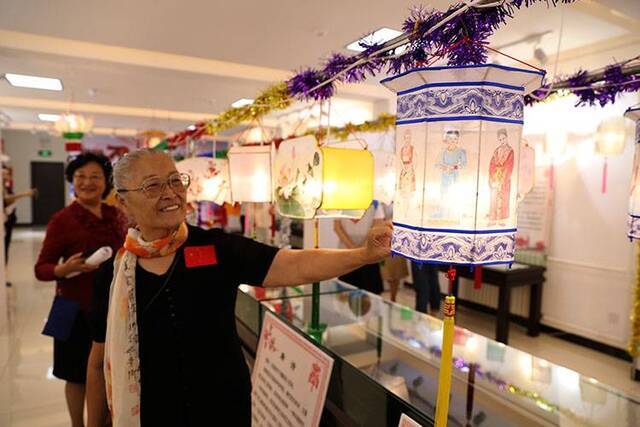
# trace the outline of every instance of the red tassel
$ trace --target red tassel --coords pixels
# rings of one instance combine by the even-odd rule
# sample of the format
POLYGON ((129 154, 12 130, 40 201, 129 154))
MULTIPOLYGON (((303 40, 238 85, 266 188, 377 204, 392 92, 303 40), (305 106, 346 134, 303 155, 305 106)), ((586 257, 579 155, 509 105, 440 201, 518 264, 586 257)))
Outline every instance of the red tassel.
POLYGON ((604 193, 602 194, 606 193, 607 183, 608 165, 607 161, 607 157, 605 157, 604 160, 602 176, 601 192, 604 193))
POLYGON ((448 272, 447 271, 447 276, 449 280, 449 287, 448 294, 452 296, 453 291, 453 287, 456 276, 456 271, 454 267, 450 265, 448 272))
POLYGON ((481 289, 482 283, 482 266, 475 266, 474 275, 474 289, 479 290, 477 289, 481 289))

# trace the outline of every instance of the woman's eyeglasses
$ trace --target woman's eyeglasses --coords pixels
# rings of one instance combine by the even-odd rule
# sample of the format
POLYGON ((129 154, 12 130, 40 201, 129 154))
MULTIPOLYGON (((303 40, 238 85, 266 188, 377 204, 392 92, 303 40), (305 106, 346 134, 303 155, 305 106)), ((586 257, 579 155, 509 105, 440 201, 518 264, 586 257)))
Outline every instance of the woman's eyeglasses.
POLYGON ((149 178, 143 181, 139 187, 130 189, 117 189, 116 191, 120 193, 141 191, 149 198, 156 198, 163 194, 163 193, 167 185, 173 191, 178 194, 182 194, 185 193, 190 184, 191 177, 185 173, 175 173, 170 175, 169 175, 165 181, 159 178, 149 178))

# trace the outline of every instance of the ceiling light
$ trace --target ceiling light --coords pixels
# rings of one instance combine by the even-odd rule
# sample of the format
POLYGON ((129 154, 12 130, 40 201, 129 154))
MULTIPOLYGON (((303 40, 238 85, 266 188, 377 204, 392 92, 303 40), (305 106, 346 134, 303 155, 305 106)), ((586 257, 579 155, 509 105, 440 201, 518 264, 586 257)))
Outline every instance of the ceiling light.
POLYGON ((366 48, 361 45, 369 46, 375 44, 381 44, 393 39, 403 34, 401 31, 394 30, 389 28, 384 27, 374 32, 369 34, 364 37, 353 42, 347 45, 347 49, 358 52, 363 52, 366 48))
POLYGON ((6 73, 5 77, 10 84, 15 87, 19 87, 49 90, 58 91, 62 91, 62 81, 56 78, 40 77, 36 76, 6 73))
POLYGON ((232 103, 231 106, 234 108, 238 108, 249 105, 253 104, 254 100, 252 99, 244 98, 242 98, 232 103))
POLYGON ((56 122, 60 119, 60 115, 56 114, 48 114, 40 113, 42 114, 38 114, 38 116, 39 120, 49 122, 56 122))

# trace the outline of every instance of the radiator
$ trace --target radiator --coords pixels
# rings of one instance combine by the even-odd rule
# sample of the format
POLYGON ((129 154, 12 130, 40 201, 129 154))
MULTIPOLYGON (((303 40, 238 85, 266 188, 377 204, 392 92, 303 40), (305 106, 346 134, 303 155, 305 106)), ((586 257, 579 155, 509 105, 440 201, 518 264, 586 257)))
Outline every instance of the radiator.
MULTIPOLYGON (((459 298, 496 309, 497 309, 499 289, 495 286, 483 284, 480 289, 473 289, 473 281, 468 279, 460 278, 458 294, 459 298)), ((523 286, 511 289, 510 313, 524 317, 528 317, 529 313, 530 287, 523 286)), ((444 283, 446 280, 443 276, 440 282, 444 283)))

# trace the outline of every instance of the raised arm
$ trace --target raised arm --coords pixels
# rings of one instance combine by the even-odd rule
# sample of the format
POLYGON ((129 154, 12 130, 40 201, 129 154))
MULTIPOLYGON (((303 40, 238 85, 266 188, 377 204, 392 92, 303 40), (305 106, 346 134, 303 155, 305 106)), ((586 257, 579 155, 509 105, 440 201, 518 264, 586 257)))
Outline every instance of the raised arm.
POLYGON ((366 264, 371 264, 380 261, 390 253, 390 246, 392 227, 389 221, 375 226, 369 232, 366 245, 360 248, 350 249, 317 249, 295 250, 280 250, 273 261, 263 284, 266 287, 291 286, 325 280, 340 276, 356 269, 366 264))

